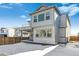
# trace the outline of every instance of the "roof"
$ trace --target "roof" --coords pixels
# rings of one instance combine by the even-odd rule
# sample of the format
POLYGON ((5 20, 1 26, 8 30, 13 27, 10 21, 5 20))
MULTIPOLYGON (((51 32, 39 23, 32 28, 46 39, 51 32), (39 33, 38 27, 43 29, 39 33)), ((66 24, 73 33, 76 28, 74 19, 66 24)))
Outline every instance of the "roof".
POLYGON ((56 6, 53 6, 53 7, 52 6, 45 6, 45 5, 42 5, 38 9, 36 9, 36 11, 34 13, 31 13, 30 15, 36 14, 37 13, 44 11, 46 10, 52 9, 52 8, 56 10, 57 12, 60 15, 60 13, 58 9, 56 6), (43 9, 42 9, 43 8, 43 9), (42 10, 41 9, 42 9, 42 10))

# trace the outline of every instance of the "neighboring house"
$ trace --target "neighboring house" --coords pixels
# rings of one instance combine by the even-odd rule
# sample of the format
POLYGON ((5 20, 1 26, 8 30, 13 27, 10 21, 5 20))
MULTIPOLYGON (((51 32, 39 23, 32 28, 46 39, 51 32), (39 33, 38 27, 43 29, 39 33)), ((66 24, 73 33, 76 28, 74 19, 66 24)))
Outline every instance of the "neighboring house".
POLYGON ((15 29, 13 28, 8 28, 8 32, 7 36, 10 37, 15 37, 15 29))
POLYGON ((0 33, 6 33, 7 35, 7 28, 0 28, 0 33))
POLYGON ((15 36, 19 36, 26 37, 30 37, 31 31, 31 30, 30 26, 24 26, 26 27, 21 27, 15 28, 16 30, 15 36))
POLYGON ((5 34, 9 37, 14 37, 15 35, 15 29, 13 28, 2 28, 0 29, 0 33, 1 35, 5 35, 5 34))
POLYGON ((2 36, 6 35, 8 37, 30 37, 31 33, 31 29, 30 26, 24 26, 26 27, 22 27, 10 28, 1 28, 0 31, 0 36, 2 36))
POLYGON ((29 37, 30 35, 30 27, 28 26, 24 26, 26 27, 22 27, 12 28, 8 28, 8 37, 29 37))
POLYGON ((35 12, 30 14, 32 19, 31 20, 31 25, 33 34, 32 38, 33 36, 33 42, 41 43, 52 44, 63 43, 67 43, 68 42, 70 38, 69 39, 70 33, 70 25, 71 27, 70 22, 68 15, 66 14, 60 14, 59 10, 55 7, 51 7, 42 5, 42 6, 39 7, 35 12))
POLYGON ((5 28, 0 28, 0 37, 4 36, 7 37, 7 29, 5 28))

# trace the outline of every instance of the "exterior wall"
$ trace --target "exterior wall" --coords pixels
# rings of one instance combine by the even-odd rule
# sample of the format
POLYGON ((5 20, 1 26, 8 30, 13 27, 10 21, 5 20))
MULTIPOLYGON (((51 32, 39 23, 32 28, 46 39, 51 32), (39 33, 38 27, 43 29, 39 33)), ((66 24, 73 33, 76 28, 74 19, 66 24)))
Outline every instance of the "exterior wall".
POLYGON ((1 28, 0 31, 0 33, 8 34, 7 33, 8 30, 5 28, 1 28))
POLYGON ((9 29, 8 30, 8 37, 14 37, 15 35, 15 29, 11 28, 9 29))
MULTIPOLYGON (((34 42, 43 43, 52 44, 56 44, 60 42, 65 43, 67 42, 69 38, 68 39, 65 37, 68 37, 70 32, 70 27, 67 16, 63 14, 64 15, 60 15, 56 12, 58 11, 55 11, 52 7, 52 9, 47 10, 34 14, 32 14, 31 26, 33 30, 33 40, 34 42), (52 37, 51 38, 45 37, 36 37, 35 34, 36 36, 36 31, 42 29, 48 30, 46 29, 51 28, 52 30, 52 37), (50 20, 43 19, 45 20, 43 21, 38 21, 40 22, 36 21, 38 22, 33 22, 34 20, 33 21, 34 17, 34 16, 44 13, 48 12, 49 10, 50 14, 50 20)), ((40 8, 40 10, 41 10, 41 9, 40 8)), ((45 17, 45 16, 44 15, 44 17, 45 17)), ((38 19, 38 18, 37 17, 37 19, 38 19)))
MULTIPOLYGON (((32 15, 32 19, 31 23, 33 30, 33 41, 36 42, 40 43, 53 44, 57 44, 57 42, 55 40, 55 32, 54 19, 54 9, 50 9, 50 10, 47 10, 39 13, 32 15), (37 37, 39 38, 35 37, 36 31, 37 30, 41 29, 45 29, 45 30, 49 28, 53 29, 52 30, 52 37, 48 38, 50 37, 37 37), (48 12, 49 11, 50 13, 50 20, 45 20, 44 18, 44 21, 34 22, 33 21, 33 17, 36 15, 37 15, 48 12)), ((56 16, 56 15, 55 14, 55 16, 56 16)))
POLYGON ((55 31, 53 26, 41 26, 43 27, 34 28, 33 31, 33 41, 36 42, 41 43, 52 44, 56 44, 55 39, 55 31), (52 37, 36 37, 35 35, 37 30, 44 29, 48 29, 51 28, 52 30, 52 37))
POLYGON ((60 21, 59 32, 59 39, 60 37, 59 42, 61 43, 65 43, 66 41, 66 15, 61 15, 60 21))
POLYGON ((62 14, 64 15, 61 15, 60 22, 60 27, 66 27, 66 17, 67 19, 66 15, 62 14))
POLYGON ((60 31, 59 36, 59 41, 60 43, 64 43, 67 42, 66 39, 66 29, 64 28, 60 28, 59 33, 60 31))
POLYGON ((52 10, 47 10, 33 15, 32 16, 31 26, 34 28, 35 27, 42 26, 51 25, 55 24, 53 22, 54 18, 53 9, 50 9, 52 10), (48 12, 49 11, 50 13, 50 20, 46 20, 38 22, 33 22, 33 18, 34 19, 33 17, 36 15, 37 15, 48 12))
POLYGON ((54 20, 55 32, 55 42, 58 43, 59 41, 59 30, 60 20, 60 16, 56 13, 58 12, 54 11, 54 20))
POLYGON ((17 37, 21 37, 21 32, 19 28, 17 30, 16 28, 15 35, 13 36, 17 37))
POLYGON ((67 18, 66 23, 67 21, 66 33, 66 37, 68 40, 69 41, 70 40, 71 30, 70 24, 69 23, 67 18))
POLYGON ((66 37, 70 36, 70 25, 68 19, 66 15, 61 15, 61 17, 60 21, 61 19, 60 24, 60 29, 59 27, 60 31, 59 30, 60 34, 59 36, 60 38, 59 42, 65 43, 69 41, 69 38, 66 37))

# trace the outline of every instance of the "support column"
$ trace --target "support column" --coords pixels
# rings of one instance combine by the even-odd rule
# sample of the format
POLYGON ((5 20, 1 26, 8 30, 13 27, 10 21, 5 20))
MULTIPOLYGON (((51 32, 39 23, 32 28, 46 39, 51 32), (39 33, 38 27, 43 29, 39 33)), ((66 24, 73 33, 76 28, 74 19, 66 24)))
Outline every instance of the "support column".
POLYGON ((23 36, 22 35, 22 29, 21 32, 21 41, 23 36))

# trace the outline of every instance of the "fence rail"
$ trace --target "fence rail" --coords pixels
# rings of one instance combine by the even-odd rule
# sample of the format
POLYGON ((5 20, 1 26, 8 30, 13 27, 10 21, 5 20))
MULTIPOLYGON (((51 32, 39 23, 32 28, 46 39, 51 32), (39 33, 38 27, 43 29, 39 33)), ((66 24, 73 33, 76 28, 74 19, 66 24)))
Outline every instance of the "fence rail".
POLYGON ((70 36, 70 41, 79 41, 79 36, 70 36))
POLYGON ((21 38, 19 37, 0 37, 0 45, 12 44, 16 43, 21 42, 21 38))

